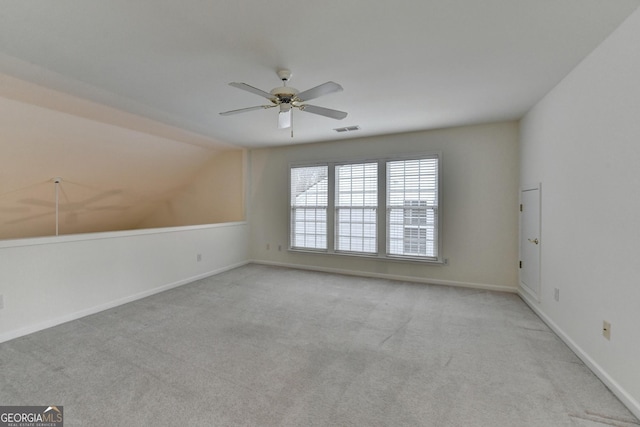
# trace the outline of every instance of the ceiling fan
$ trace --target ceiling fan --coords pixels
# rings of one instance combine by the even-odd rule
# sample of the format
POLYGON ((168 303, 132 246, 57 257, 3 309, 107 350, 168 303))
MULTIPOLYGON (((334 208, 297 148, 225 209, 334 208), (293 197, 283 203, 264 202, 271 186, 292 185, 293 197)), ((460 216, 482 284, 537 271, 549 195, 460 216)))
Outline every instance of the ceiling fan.
POLYGON ((291 70, 284 69, 276 71, 284 86, 275 88, 267 92, 244 83, 235 82, 229 83, 229 85, 255 94, 263 97, 271 101, 271 104, 257 106, 228 111, 219 114, 226 116, 261 109, 265 109, 279 107, 278 124, 278 129, 284 129, 292 127, 292 109, 296 108, 302 111, 327 117, 339 120, 343 119, 347 116, 346 112, 326 108, 303 103, 307 101, 325 95, 343 90, 342 86, 334 82, 330 81, 302 92, 286 85, 292 75, 291 70))

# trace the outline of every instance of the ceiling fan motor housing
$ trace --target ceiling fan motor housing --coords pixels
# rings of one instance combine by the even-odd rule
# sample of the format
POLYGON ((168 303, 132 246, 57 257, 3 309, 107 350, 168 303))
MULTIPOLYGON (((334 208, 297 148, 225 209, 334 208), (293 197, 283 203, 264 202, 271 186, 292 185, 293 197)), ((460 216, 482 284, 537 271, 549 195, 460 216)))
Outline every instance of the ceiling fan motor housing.
POLYGON ((271 94, 278 98, 274 101, 276 104, 285 103, 289 104, 293 102, 298 92, 295 88, 289 87, 279 87, 271 90, 271 94))

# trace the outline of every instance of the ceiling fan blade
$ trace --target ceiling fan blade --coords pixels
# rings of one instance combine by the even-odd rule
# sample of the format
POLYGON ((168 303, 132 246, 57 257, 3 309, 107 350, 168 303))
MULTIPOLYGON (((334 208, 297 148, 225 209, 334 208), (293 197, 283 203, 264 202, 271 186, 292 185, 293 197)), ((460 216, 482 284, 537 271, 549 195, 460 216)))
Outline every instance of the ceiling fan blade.
POLYGON ((265 109, 275 107, 275 103, 274 105, 268 105, 256 106, 234 110, 218 113, 221 115, 225 116, 237 114, 260 109, 265 109))
POLYGON ((0 212, 7 213, 25 213, 30 211, 30 207, 0 207, 0 212))
POLYGON ((55 202, 45 201, 47 200, 41 200, 33 198, 25 198, 18 201, 21 203, 34 206, 44 207, 51 208, 55 208, 55 202))
POLYGON ((27 217, 22 217, 14 220, 6 221, 5 220, 4 224, 16 224, 33 220, 39 218, 50 216, 53 218, 55 217, 55 211, 40 214, 27 217))
POLYGON ((297 94, 297 98, 301 101, 305 101, 309 100, 325 95, 343 90, 342 86, 334 82, 330 81, 320 85, 297 94))
POLYGON ((231 82, 233 83, 229 83, 229 85, 255 94, 266 98, 271 100, 275 98, 275 96, 267 92, 263 91, 262 90, 249 85, 245 83, 237 82, 231 82))
POLYGON ((109 206, 104 206, 88 207, 84 208, 88 211, 120 211, 129 209, 129 206, 111 205, 107 205, 109 206))
POLYGON ((301 105, 299 110, 311 113, 316 114, 335 119, 341 120, 347 117, 347 113, 342 111, 311 105, 301 105))
POLYGON ((280 110, 278 117, 278 128, 281 129, 291 128, 292 109, 290 108, 285 111, 280 110))
POLYGON ((124 191, 120 189, 115 189, 111 190, 104 191, 96 195, 83 200, 80 202, 73 203, 74 206, 82 207, 86 205, 112 196, 117 195, 124 191))

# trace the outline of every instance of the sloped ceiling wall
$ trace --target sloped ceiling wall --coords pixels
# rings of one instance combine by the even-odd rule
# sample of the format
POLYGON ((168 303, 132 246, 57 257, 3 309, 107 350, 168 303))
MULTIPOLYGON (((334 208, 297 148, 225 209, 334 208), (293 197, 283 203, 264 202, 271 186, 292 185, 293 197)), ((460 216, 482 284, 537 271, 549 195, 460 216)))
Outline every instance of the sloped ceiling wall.
MULTIPOLYGON (((62 178, 58 187, 59 215, 58 226, 60 234, 68 234, 131 229, 137 227, 167 201, 176 197, 215 156, 234 148, 209 139, 40 87, 0 74, 0 239, 54 235, 56 231, 56 185, 53 178, 62 178)), ((217 222, 213 217, 207 222, 217 222)))
POLYGON ((150 216, 138 224, 138 228, 149 228, 204 224, 215 222, 231 222, 244 220, 244 158, 245 152, 238 150, 215 153, 190 182, 173 197, 168 199, 158 206, 150 216))

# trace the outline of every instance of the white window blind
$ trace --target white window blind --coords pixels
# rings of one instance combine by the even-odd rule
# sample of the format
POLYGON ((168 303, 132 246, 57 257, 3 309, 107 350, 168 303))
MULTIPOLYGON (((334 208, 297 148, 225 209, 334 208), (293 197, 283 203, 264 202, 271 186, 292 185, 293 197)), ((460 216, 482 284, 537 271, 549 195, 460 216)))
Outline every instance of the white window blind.
POLYGON ((440 161, 437 153, 414 156, 354 162, 325 162, 315 165, 290 167, 290 217, 290 247, 294 250, 314 250, 334 254, 369 256, 382 259, 387 258, 440 262, 439 243, 439 177, 440 161))
POLYGON ((312 166, 310 167, 299 167, 291 168, 290 173, 291 191, 290 195, 291 205, 291 247, 301 249, 327 249, 327 217, 328 195, 328 166, 312 166))
POLYGON ((335 220, 336 228, 335 251, 341 251, 367 253, 373 254, 377 252, 377 223, 376 219, 378 199, 378 184, 377 163, 361 163, 355 164, 338 165, 335 169, 335 220))
POLYGON ((438 157, 434 156, 425 158, 387 162, 387 251, 389 255, 400 256, 421 257, 435 260, 438 256, 437 234, 438 226, 438 157))

